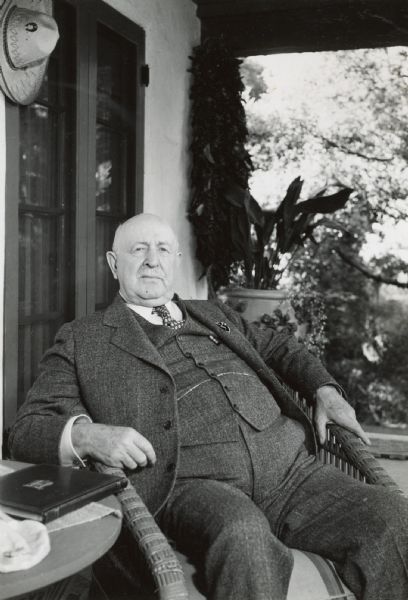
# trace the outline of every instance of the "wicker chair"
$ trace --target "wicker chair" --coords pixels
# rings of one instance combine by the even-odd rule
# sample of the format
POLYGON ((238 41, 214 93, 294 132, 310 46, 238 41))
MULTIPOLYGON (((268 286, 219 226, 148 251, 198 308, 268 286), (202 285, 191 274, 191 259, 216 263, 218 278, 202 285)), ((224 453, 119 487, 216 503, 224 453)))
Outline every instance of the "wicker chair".
MULTIPOLYGON (((160 597, 161 600, 201 599, 205 597, 195 588, 192 578, 194 569, 185 557, 172 548, 132 485, 129 482, 127 487, 117 495, 123 508, 124 523, 128 527, 148 565, 156 587, 156 594, 152 595, 144 592, 139 596, 135 592, 134 600, 160 597)), ((324 463, 332 464, 347 474, 368 484, 381 485, 400 493, 398 486, 380 465, 357 436, 337 425, 329 425, 325 444, 320 448, 319 457, 324 463)), ((313 596, 313 600, 331 598, 350 600, 355 597, 341 582, 338 590, 329 594, 313 596)), ((296 555, 309 554, 311 561, 306 568, 309 572, 312 562, 321 572, 318 561, 322 564, 330 562, 314 555, 295 551, 296 555)), ((294 394, 294 398, 310 418, 313 409, 294 394)), ((115 474, 120 470, 97 464, 98 469, 104 472, 115 474)), ((305 594, 303 583, 300 596, 295 593, 289 594, 288 599, 312 597, 305 594)), ((326 569, 334 571, 333 565, 329 564, 326 569)), ((127 578, 134 578, 130 573, 127 578)))

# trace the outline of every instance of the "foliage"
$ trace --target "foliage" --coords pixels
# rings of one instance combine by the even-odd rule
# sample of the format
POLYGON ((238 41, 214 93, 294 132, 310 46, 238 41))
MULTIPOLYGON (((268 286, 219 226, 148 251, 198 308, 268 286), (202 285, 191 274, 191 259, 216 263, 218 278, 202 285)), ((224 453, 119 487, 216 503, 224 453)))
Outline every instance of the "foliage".
MULTIPOLYGON (((305 62, 298 69, 311 74, 307 84, 307 101, 302 99, 302 90, 289 88, 288 82, 280 96, 280 80, 264 68, 262 61, 252 58, 243 75, 250 86, 247 70, 255 63, 257 77, 261 78, 257 99, 246 92, 249 136, 248 148, 255 168, 250 179, 251 191, 265 206, 276 210, 277 201, 289 181, 300 171, 306 179, 305 188, 311 181, 323 185, 334 183, 353 188, 357 192, 336 216, 353 236, 339 230, 317 231, 319 245, 306 240, 303 249, 290 263, 285 276, 290 285, 302 290, 308 285, 319 292, 327 319, 325 329, 324 360, 329 370, 346 390, 361 419, 376 422, 394 423, 408 421, 408 372, 406 365, 408 346, 408 293, 399 292, 398 300, 385 300, 385 281, 394 283, 392 298, 396 298, 397 286, 407 288, 407 253, 392 250, 388 240, 396 236, 400 224, 408 220, 407 190, 408 186, 408 94, 408 52, 405 47, 351 52, 320 53, 318 66, 306 66, 307 55, 299 57, 305 62), (367 240, 376 240, 376 252, 367 252, 367 240), (351 257, 358 260, 343 262, 351 257)), ((288 67, 290 57, 277 57, 276 69, 295 70, 295 66, 288 67)))
POLYGON ((245 256, 245 249, 240 247, 235 238, 237 232, 249 237, 249 224, 244 210, 234 206, 226 197, 232 194, 235 187, 247 191, 249 175, 252 169, 252 164, 245 146, 247 133, 245 112, 241 100, 241 94, 244 88, 239 71, 240 60, 235 58, 221 39, 206 39, 203 44, 195 48, 191 60, 192 85, 190 94, 192 105, 191 114, 192 137, 191 148, 192 160, 191 177, 192 197, 188 215, 193 227, 197 246, 196 256, 204 267, 210 286, 216 288, 228 282, 229 265, 245 256))
POLYGON ((299 342, 303 343, 310 352, 324 361, 324 352, 327 341, 325 330, 327 320, 325 310, 325 305, 319 293, 310 289, 293 291, 292 289, 289 300, 294 310, 295 321, 288 312, 284 312, 279 308, 274 310, 272 314, 263 314, 254 324, 261 329, 272 329, 279 332, 284 331, 290 334, 295 334, 299 342))
POLYGON ((368 385, 367 392, 367 404, 370 416, 376 424, 394 424, 403 423, 408 420, 408 403, 406 397, 400 390, 392 385, 389 381, 375 379, 368 385))
POLYGON ((275 308, 272 314, 266 313, 260 316, 258 320, 254 321, 254 324, 260 328, 261 330, 266 329, 272 329, 278 332, 285 332, 289 334, 295 334, 298 329, 298 324, 292 320, 290 314, 283 312, 280 308, 275 308))
MULTIPOLYGON (((274 62, 269 71, 253 58, 245 66, 244 76, 248 86, 246 94, 249 137, 248 148, 252 157, 254 168, 250 181, 252 192, 264 206, 276 207, 277 200, 295 174, 301 172, 309 186, 311 182, 322 186, 339 183, 355 190, 359 209, 364 211, 365 229, 360 228, 359 234, 363 243, 369 234, 380 240, 382 226, 400 222, 408 217, 406 194, 408 183, 407 153, 408 87, 408 52, 406 48, 382 49, 320 53, 314 63, 305 54, 297 58, 298 66, 287 56, 273 57, 274 62), (297 82, 290 90, 290 80, 284 78, 283 86, 273 74, 273 68, 284 71, 298 69, 300 80, 306 72, 307 102, 298 96, 304 89, 297 82), (252 76, 260 78, 261 89, 268 88, 269 94, 263 93, 251 100, 251 80, 247 72, 252 70, 252 76)), ((396 264, 389 253, 387 277, 395 282, 403 282, 402 273, 408 269, 396 264)), ((370 268, 377 276, 385 275, 385 266, 361 261, 366 267, 365 275, 370 277, 370 268)), ((342 222, 348 227, 352 226, 356 214, 350 203, 342 216, 342 222)), ((356 256, 345 247, 343 258, 356 256)))
MULTIPOLYGON (((377 325, 371 333, 371 348, 376 350, 375 354, 366 353, 365 358, 356 358, 348 364, 349 370, 348 387, 356 402, 360 418, 374 423, 391 424, 408 423, 408 375, 405 358, 408 351, 408 326, 405 315, 405 321, 399 319, 399 328, 393 328, 387 331, 384 326, 380 336, 377 325)), ((399 317, 403 317, 400 310, 399 317)), ((393 310, 395 316, 395 306, 393 310)))
POLYGON ((246 90, 248 90, 248 96, 250 99, 259 100, 263 94, 265 94, 268 90, 267 84, 263 78, 263 67, 256 62, 258 61, 248 58, 242 62, 240 69, 242 79, 244 83, 246 90))
MULTIPOLYGON (((262 330, 267 329, 272 329, 278 332, 284 331, 290 334, 296 333, 298 329, 298 323, 292 316, 289 311, 276 308, 270 313, 263 313, 257 320, 253 321, 253 324, 262 330)), ((226 295, 224 302, 234 310, 239 313, 244 313, 247 307, 247 301, 239 299, 226 295)), ((221 293, 220 297, 223 297, 221 293)))
POLYGON ((254 222, 255 240, 249 240, 252 250, 248 252, 249 258, 245 265, 246 286, 258 289, 275 289, 286 269, 298 250, 304 246, 305 241, 309 239, 316 243, 315 230, 323 226, 339 230, 344 229, 340 223, 326 218, 317 218, 317 215, 333 213, 342 208, 347 202, 352 191, 346 187, 337 192, 330 195, 324 196, 322 190, 312 198, 299 202, 303 182, 298 176, 290 184, 284 198, 276 210, 269 210, 265 209, 261 211, 262 218, 254 222))
MULTIPOLYGON (((312 239, 316 228, 324 225, 334 228, 342 228, 339 224, 324 218, 316 219, 316 215, 333 213, 345 205, 352 190, 343 186, 341 190, 324 197, 325 188, 306 201, 299 201, 303 183, 299 177, 295 178, 289 186, 285 196, 276 210, 262 210, 249 191, 248 182, 252 164, 245 146, 247 135, 245 115, 241 99, 243 88, 239 69, 240 61, 233 57, 222 41, 207 39, 202 46, 195 48, 192 60, 193 83, 191 87, 193 140, 191 146, 193 161, 191 179, 193 191, 189 217, 193 224, 197 243, 197 257, 203 264, 214 290, 228 283, 236 265, 242 263, 246 287, 272 289, 276 287, 287 265, 284 259, 294 254, 307 238, 312 239)), ((258 90, 253 97, 258 97, 262 92, 258 90)))
MULTIPOLYGON (((406 358, 408 351, 408 309, 404 309, 404 305, 394 300, 385 301, 380 294, 381 286, 363 277, 351 267, 334 260, 329 246, 323 241, 316 256, 308 249, 292 266, 292 286, 302 289, 309 283, 318 290, 326 318, 323 329, 325 340, 322 357, 328 369, 347 392, 357 411, 358 417, 364 421, 390 423, 404 422, 408 416, 408 371, 406 367, 406 358), (384 390, 388 390, 389 396, 385 401, 384 390)), ((317 317, 312 325, 319 332, 317 317)))
POLYGON ((323 294, 319 291, 309 282, 305 282, 302 286, 296 285, 291 288, 290 301, 294 309, 295 317, 301 328, 302 333, 299 339, 304 342, 308 350, 324 361, 324 354, 328 339, 326 333, 327 320, 326 307, 323 294))
MULTIPOLYGON (((262 329, 272 329, 278 332, 284 332, 295 335, 299 342, 303 343, 310 352, 324 361, 324 352, 327 341, 325 333, 326 322, 325 305, 320 293, 314 290, 310 287, 306 287, 302 289, 292 289, 288 299, 291 305, 294 310, 293 315, 288 311, 283 311, 278 307, 270 314, 266 313, 260 316, 253 324, 262 329)), ((227 300, 228 304, 233 308, 239 312, 246 308, 227 300)))
MULTIPOLYGON (((323 295, 309 281, 302 284, 293 286, 282 309, 278 307, 270 313, 264 313, 253 323, 261 329, 272 329, 279 332, 284 331, 290 334, 295 334, 298 340, 305 345, 309 351, 324 361, 324 351, 328 340, 325 333, 327 320, 325 303, 323 295)), ((224 300, 222 293, 220 297, 232 308, 238 312, 244 313, 247 307, 247 300, 242 300, 236 297, 226 295, 224 300)))

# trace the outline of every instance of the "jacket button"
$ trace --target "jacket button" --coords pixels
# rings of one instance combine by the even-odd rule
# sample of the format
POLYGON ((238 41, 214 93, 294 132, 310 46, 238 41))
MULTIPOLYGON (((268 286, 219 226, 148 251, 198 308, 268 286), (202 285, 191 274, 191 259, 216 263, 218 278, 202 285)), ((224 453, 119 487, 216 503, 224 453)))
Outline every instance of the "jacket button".
POLYGON ((160 387, 160 393, 164 394, 168 392, 169 390, 168 386, 165 385, 160 387))
POLYGON ((239 408, 238 404, 235 403, 232 405, 233 409, 238 410, 239 408))
POLYGON ((224 390, 228 392, 231 390, 230 386, 226 385, 224 385, 224 390))
POLYGON ((173 463, 169 463, 167 466, 166 470, 170 473, 174 471, 176 467, 177 466, 173 463))
POLYGON ((164 424, 163 426, 165 430, 169 430, 172 426, 172 422, 171 420, 167 420, 164 424))

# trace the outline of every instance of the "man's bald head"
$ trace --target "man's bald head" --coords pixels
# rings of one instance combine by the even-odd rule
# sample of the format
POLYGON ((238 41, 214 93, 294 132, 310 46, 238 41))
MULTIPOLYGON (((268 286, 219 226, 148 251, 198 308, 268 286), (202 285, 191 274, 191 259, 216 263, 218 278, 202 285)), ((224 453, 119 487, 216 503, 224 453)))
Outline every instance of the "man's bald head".
POLYGON ((178 249, 178 240, 173 230, 167 222, 157 215, 149 213, 141 213, 130 218, 118 226, 116 230, 112 247, 112 250, 115 251, 126 245, 136 237, 143 234, 154 230, 158 232, 163 232, 167 239, 173 239, 176 249, 178 249))
POLYGON ((172 298, 174 292, 173 283, 176 265, 180 255, 178 251, 179 245, 175 234, 169 224, 155 214, 143 213, 129 219, 118 227, 115 234, 112 251, 107 252, 107 259, 114 277, 119 280, 121 294, 127 302, 152 307, 165 303, 172 298))

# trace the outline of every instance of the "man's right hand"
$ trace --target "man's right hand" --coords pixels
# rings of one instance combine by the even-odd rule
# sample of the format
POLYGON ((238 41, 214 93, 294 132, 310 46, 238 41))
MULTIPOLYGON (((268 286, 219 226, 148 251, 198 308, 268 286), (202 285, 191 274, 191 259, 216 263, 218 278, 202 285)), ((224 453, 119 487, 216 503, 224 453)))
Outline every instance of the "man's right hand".
POLYGON ((72 428, 72 443, 79 456, 84 457, 88 456, 109 466, 132 469, 149 465, 154 465, 156 461, 156 454, 150 442, 133 428, 85 422, 76 422, 72 428))

